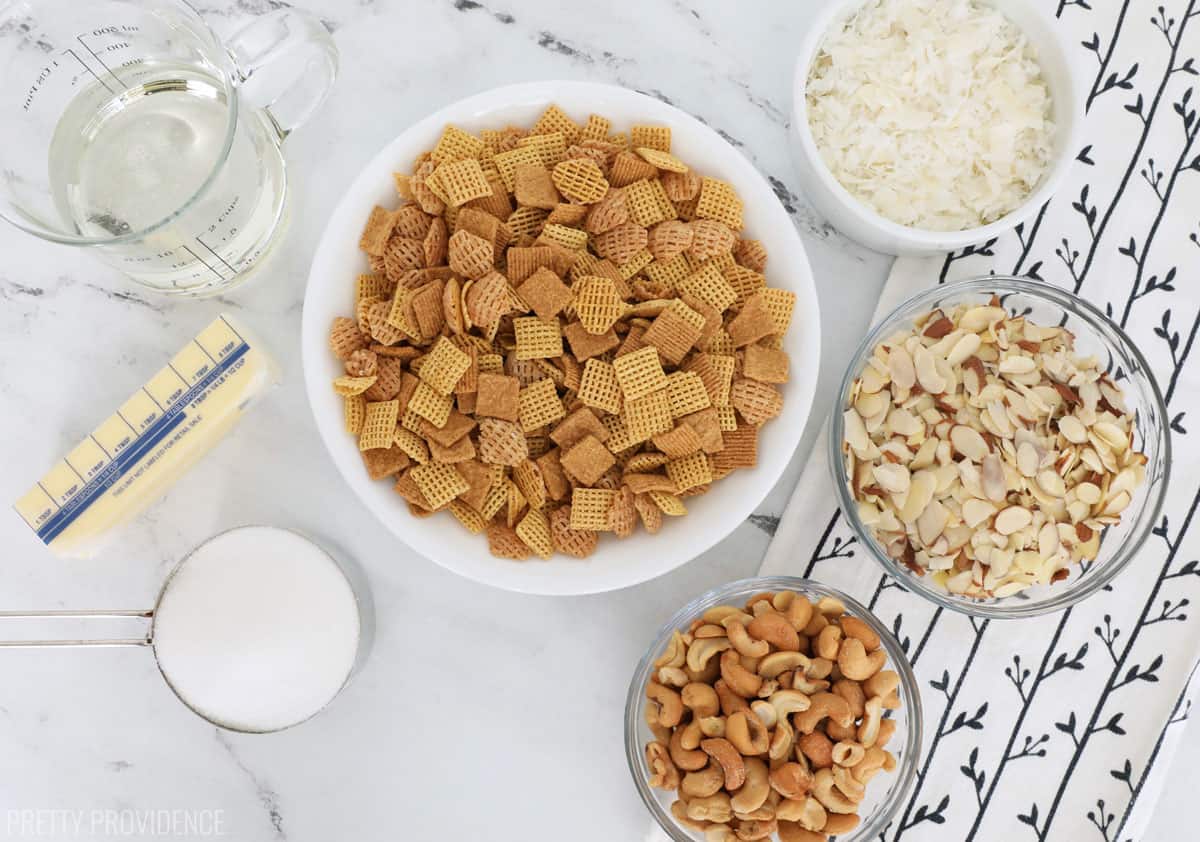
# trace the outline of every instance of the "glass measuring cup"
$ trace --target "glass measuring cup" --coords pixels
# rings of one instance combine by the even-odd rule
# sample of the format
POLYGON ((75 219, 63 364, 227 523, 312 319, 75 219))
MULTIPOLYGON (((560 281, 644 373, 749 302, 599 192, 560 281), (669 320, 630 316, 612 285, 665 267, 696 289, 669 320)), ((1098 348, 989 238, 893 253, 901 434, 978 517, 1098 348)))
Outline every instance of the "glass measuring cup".
POLYGON ((309 15, 286 8, 260 16, 223 44, 190 5, 180 0, 11 0, 0 7, 0 215, 21 229, 56 243, 90 247, 103 259, 145 287, 167 294, 214 295, 243 280, 263 259, 284 228, 288 182, 280 144, 289 132, 307 120, 325 98, 336 74, 337 51, 324 27, 309 15))
POLYGON ((245 733, 269 733, 297 725, 325 709, 364 664, 373 639, 373 608, 365 577, 357 566, 335 557, 299 533, 276 527, 244 526, 215 535, 188 553, 167 577, 152 610, 0 611, 0 620, 148 622, 145 633, 134 637, 83 637, 72 639, 0 640, 0 648, 150 647, 163 680, 189 709, 218 727, 245 733))

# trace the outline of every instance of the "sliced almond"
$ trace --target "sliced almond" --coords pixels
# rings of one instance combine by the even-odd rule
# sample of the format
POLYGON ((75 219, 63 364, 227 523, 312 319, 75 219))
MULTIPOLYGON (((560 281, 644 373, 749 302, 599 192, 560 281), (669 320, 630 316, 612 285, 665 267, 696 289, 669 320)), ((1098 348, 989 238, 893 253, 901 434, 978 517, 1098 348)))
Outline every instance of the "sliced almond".
POLYGON ((1032 514, 1028 509, 1018 506, 1011 506, 1000 511, 996 516, 994 523, 995 530, 1002 535, 1010 535, 1028 526, 1032 521, 1032 514))
POLYGON ((953 427, 950 432, 950 441, 956 451, 972 461, 977 463, 982 462, 989 452, 988 446, 982 435, 974 429, 968 426, 959 424, 953 427))

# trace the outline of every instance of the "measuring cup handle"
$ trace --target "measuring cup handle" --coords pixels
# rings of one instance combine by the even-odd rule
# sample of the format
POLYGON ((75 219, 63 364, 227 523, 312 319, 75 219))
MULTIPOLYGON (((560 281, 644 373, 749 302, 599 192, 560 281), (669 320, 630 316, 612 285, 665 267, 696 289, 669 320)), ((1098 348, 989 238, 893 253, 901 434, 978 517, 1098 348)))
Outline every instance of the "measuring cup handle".
POLYGON ((338 69, 338 52, 330 34, 318 19, 304 12, 291 9, 281 9, 257 17, 226 41, 234 62, 243 96, 252 104, 265 109, 274 121, 283 137, 307 121, 323 102, 332 87, 338 69))
POLYGON ((149 624, 153 619, 154 609, 142 610, 55 610, 33 611, 7 610, 0 611, 0 628, 3 634, 0 638, 0 648, 61 648, 147 646, 153 642, 149 624), (7 637, 12 623, 19 625, 21 621, 38 621, 43 624, 66 620, 115 620, 147 621, 146 633, 135 637, 108 637, 90 636, 79 638, 27 639, 7 637))

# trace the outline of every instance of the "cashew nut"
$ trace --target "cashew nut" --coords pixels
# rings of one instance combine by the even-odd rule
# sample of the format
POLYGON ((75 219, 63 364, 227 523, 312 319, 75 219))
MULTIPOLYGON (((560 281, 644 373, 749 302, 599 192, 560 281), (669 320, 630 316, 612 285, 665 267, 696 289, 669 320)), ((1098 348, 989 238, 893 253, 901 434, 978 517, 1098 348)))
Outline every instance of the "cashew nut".
POLYGON ((681 668, 685 661, 687 646, 680 633, 675 631, 662 655, 653 663, 656 668, 668 667, 681 668))
POLYGON ((824 616, 829 617, 840 618, 845 612, 845 605, 841 600, 830 596, 821 597, 816 606, 818 611, 824 616))
POLYGON ((648 683, 646 694, 648 698, 659 704, 658 720, 661 725, 669 728, 679 724, 683 714, 683 704, 678 692, 654 681, 648 683))
POLYGON ((803 813, 807 799, 803 798, 797 799, 788 799, 786 798, 777 805, 776 812, 777 819, 782 822, 796 822, 803 813))
POLYGON ((829 815, 822 832, 829 835, 841 835, 846 834, 855 829, 860 822, 860 817, 855 813, 849 814, 841 814, 829 815))
POLYGON ((866 751, 862 745, 856 742, 844 740, 834 744, 832 755, 833 762, 839 766, 846 767, 856 767, 864 758, 866 751))
POLYGON ((803 631, 811 619, 814 612, 814 606, 807 598, 798 595, 785 609, 781 609, 784 615, 798 633, 803 631))
POLYGON ((722 791, 709 796, 690 800, 687 804, 686 812, 688 817, 694 820, 721 823, 728 823, 732 818, 732 810, 730 804, 730 796, 722 791))
POLYGON ((806 636, 811 639, 816 637, 824 627, 830 624, 828 618, 816 609, 812 613, 808 622, 803 629, 800 630, 800 634, 806 636))
POLYGON ((736 835, 731 827, 726 824, 709 824, 704 831, 704 836, 705 842, 738 842, 736 835))
POLYGON ((659 683, 676 688, 680 688, 687 684, 689 680, 687 673, 682 668, 665 666, 658 669, 657 675, 659 683))
MULTIPOLYGON (((896 731, 897 723, 895 719, 882 719, 880 723, 878 736, 876 740, 875 745, 882 747, 888 743, 896 731)), ((886 702, 884 707, 887 707, 886 702)))
POLYGON ((807 710, 794 714, 793 723, 797 730, 805 734, 812 733, 815 728, 825 717, 840 725, 848 727, 853 724, 853 717, 848 704, 842 697, 828 692, 821 692, 810 697, 810 706, 807 710))
POLYGON ((669 745, 671 759, 679 769, 686 771, 693 771, 701 768, 708 763, 708 757, 702 750, 687 750, 682 745, 682 729, 676 729, 671 735, 669 745))
POLYGON ((761 592, 751 597, 745 604, 745 610, 746 610, 757 616, 763 612, 773 610, 772 599, 774 595, 770 592, 761 592))
POLYGON ((856 802, 861 801, 865 794, 865 785, 853 777, 851 770, 841 766, 832 766, 835 787, 848 798, 856 802))
POLYGON ((693 750, 698 748, 700 741, 703 736, 698 722, 693 720, 686 725, 679 728, 681 734, 680 745, 687 750, 693 750))
POLYGON ((700 798, 709 796, 721 789, 725 779, 724 773, 720 767, 710 761, 703 769, 687 773, 683 777, 679 787, 680 793, 690 798, 700 798))
POLYGON ((793 591, 782 590, 775 593, 771 600, 772 605, 775 610, 781 613, 785 612, 798 595, 793 591))
POLYGON ((773 611, 769 611, 755 617, 747 628, 749 635, 758 640, 768 642, 780 651, 799 651, 799 635, 785 616, 773 611))
POLYGON ((721 712, 727 716, 738 711, 744 711, 750 709, 746 700, 730 689, 723 680, 718 680, 712 685, 719 699, 721 712))
POLYGON ((844 676, 856 681, 864 681, 872 676, 882 668, 886 662, 886 654, 882 649, 867 653, 861 640, 854 638, 848 638, 842 642, 841 646, 837 653, 837 661, 839 668, 844 676))
POLYGON ((765 640, 755 640, 750 637, 745 626, 739 620, 731 620, 726 627, 728 637, 734 648, 742 655, 749 657, 762 658, 770 652, 770 644, 765 640))
POLYGON ((780 842, 826 842, 827 837, 822 833, 809 830, 794 822, 779 821, 777 830, 780 842))
POLYGON ((655 741, 647 744, 645 752, 646 762, 652 773, 648 783, 652 787, 673 790, 680 786, 680 778, 678 770, 670 758, 668 747, 661 742, 655 741))
POLYGON ((732 616, 742 615, 746 614, 735 606, 727 605, 722 605, 709 608, 703 613, 702 618, 703 622, 721 625, 728 618, 732 616))
MULTIPOLYGON (((788 651, 779 651, 767 655, 761 659, 758 665, 758 673, 766 678, 776 678, 786 671, 798 669, 806 669, 810 664, 810 658, 798 652, 788 651)), ((759 641, 769 646, 765 641, 759 641)))
POLYGON ((829 688, 829 682, 824 680, 810 679, 798 671, 793 675, 792 688, 808 695, 816 694, 829 688))
POLYGON ((878 634, 864 621, 856 617, 842 616, 840 623, 845 637, 859 639, 867 651, 873 651, 879 648, 881 642, 878 634))
POLYGON ((818 656, 831 660, 837 658, 839 650, 839 645, 842 639, 842 630, 838 625, 830 624, 821 630, 817 637, 815 646, 818 656))
POLYGON ((822 830, 827 821, 827 812, 823 804, 810 794, 804 801, 803 809, 800 816, 797 820, 800 825, 810 830, 822 830))
POLYGON ((849 726, 843 726, 833 721, 827 721, 824 727, 826 733, 834 742, 843 741, 853 741, 857 740, 857 725, 852 721, 849 726))
POLYGON ((671 804, 670 811, 677 821, 682 825, 688 828, 700 831, 706 831, 710 824, 706 821, 694 820, 687 815, 687 803, 681 800, 676 800, 671 804))
POLYGON ((772 733, 768 751, 768 759, 774 763, 784 760, 791 754, 794 743, 794 730, 788 718, 784 717, 777 720, 776 726, 772 733))
POLYGON ((855 778, 865 784, 882 769, 886 759, 884 750, 878 747, 872 747, 864 750, 864 756, 851 770, 855 778))
POLYGON ((762 677, 746 669, 741 662, 737 652, 731 650, 722 653, 720 664, 722 679, 730 690, 744 698, 751 698, 755 697, 762 683, 762 677))
POLYGON ((693 634, 695 639, 703 639, 725 637, 726 632, 723 626, 715 624, 706 623, 701 625, 694 630, 693 634))
POLYGON ((765 754, 769 747, 769 736, 766 728, 753 712, 739 711, 728 716, 726 723, 726 739, 744 756, 754 756, 765 754))
POLYGON ((767 699, 775 692, 780 689, 780 683, 774 679, 764 679, 757 694, 759 699, 767 699))
POLYGON ((754 842, 758 840, 765 839, 775 832, 777 828, 777 820, 773 818, 768 820, 741 821, 735 829, 735 835, 743 842, 754 842))
POLYGON ((860 718, 863 714, 866 695, 861 684, 851 680, 843 679, 833 683, 832 692, 840 696, 846 700, 850 707, 852 715, 856 718, 860 718))
POLYGON ((898 672, 891 670, 880 670, 863 682, 862 687, 865 693, 869 696, 887 697, 898 689, 900 680, 898 672))
POLYGON ((882 698, 875 696, 866 701, 864 708, 865 710, 863 720, 858 729, 858 740, 863 746, 868 748, 874 745, 878 738, 879 734, 882 711, 882 698))
POLYGON ((710 685, 697 682, 690 682, 683 687, 681 693, 682 704, 692 711, 696 718, 711 717, 718 713, 720 706, 718 697, 716 692, 710 685))
POLYGON ((721 767, 724 774, 725 788, 730 791, 736 790, 744 784, 746 772, 742 756, 730 741, 724 738, 711 738, 702 741, 700 746, 703 753, 717 762, 721 767))
POLYGON ((721 716, 708 716, 697 719, 701 732, 707 737, 723 737, 725 733, 725 718, 721 716))
POLYGON ((811 705, 811 698, 799 690, 780 690, 770 696, 770 702, 776 711, 778 721, 786 720, 793 713, 808 711, 811 705))
POLYGON ((765 763, 757 758, 751 757, 744 760, 745 778, 743 785, 731 799, 731 805, 735 813, 750 813, 758 809, 765 803, 770 791, 769 771, 765 763))
POLYGON ((832 660, 821 657, 811 659, 808 666, 805 670, 806 677, 819 680, 828 678, 832 672, 834 664, 832 660))
POLYGON ((650 700, 644 707, 643 717, 646 724, 655 738, 664 743, 669 741, 671 736, 671 729, 664 726, 658 721, 660 706, 656 703, 650 700))
POLYGON ((848 798, 835 787, 833 773, 829 768, 817 770, 814 779, 813 794, 829 812, 847 814, 856 812, 857 806, 855 802, 848 798))
POLYGON ((803 735, 797 741, 797 749, 811 761, 812 766, 818 769, 831 766, 833 762, 832 757, 833 744, 825 734, 818 731, 813 733, 803 735))
POLYGON ((704 830, 705 836, 705 842, 738 842, 734 832, 728 825, 722 824, 713 824, 704 830))
POLYGON ((766 728, 771 729, 776 726, 778 718, 776 710, 770 702, 759 699, 751 702, 750 707, 762 722, 766 728))
POLYGON ((769 776, 771 786, 782 796, 789 799, 799 798, 809 790, 812 784, 812 776, 800 763, 788 762, 772 770, 769 776))
POLYGON ((686 661, 688 667, 695 672, 702 672, 713 656, 730 648, 731 644, 727 637, 699 639, 688 647, 686 661))

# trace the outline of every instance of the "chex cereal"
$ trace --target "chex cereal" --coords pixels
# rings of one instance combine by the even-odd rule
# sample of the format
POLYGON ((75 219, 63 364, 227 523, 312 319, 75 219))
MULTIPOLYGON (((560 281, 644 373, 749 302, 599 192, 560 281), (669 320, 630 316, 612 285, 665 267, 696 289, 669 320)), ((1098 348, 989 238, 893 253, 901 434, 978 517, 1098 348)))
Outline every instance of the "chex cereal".
POLYGON ((503 559, 591 556, 604 532, 624 539, 641 526, 654 535, 668 517, 686 515, 685 498, 706 492, 732 471, 756 467, 759 428, 780 413, 790 364, 781 342, 792 318, 795 294, 769 285, 766 250, 743 226, 743 203, 731 183, 696 170, 672 150, 668 125, 632 125, 618 132, 603 115, 573 116, 551 105, 530 128, 498 127, 474 133, 449 125, 409 172, 395 173, 396 206, 372 208, 359 241, 364 260, 348 274, 350 309, 331 324, 329 346, 341 369, 333 384, 370 478, 391 483, 399 504, 421 518, 443 510, 503 559))

